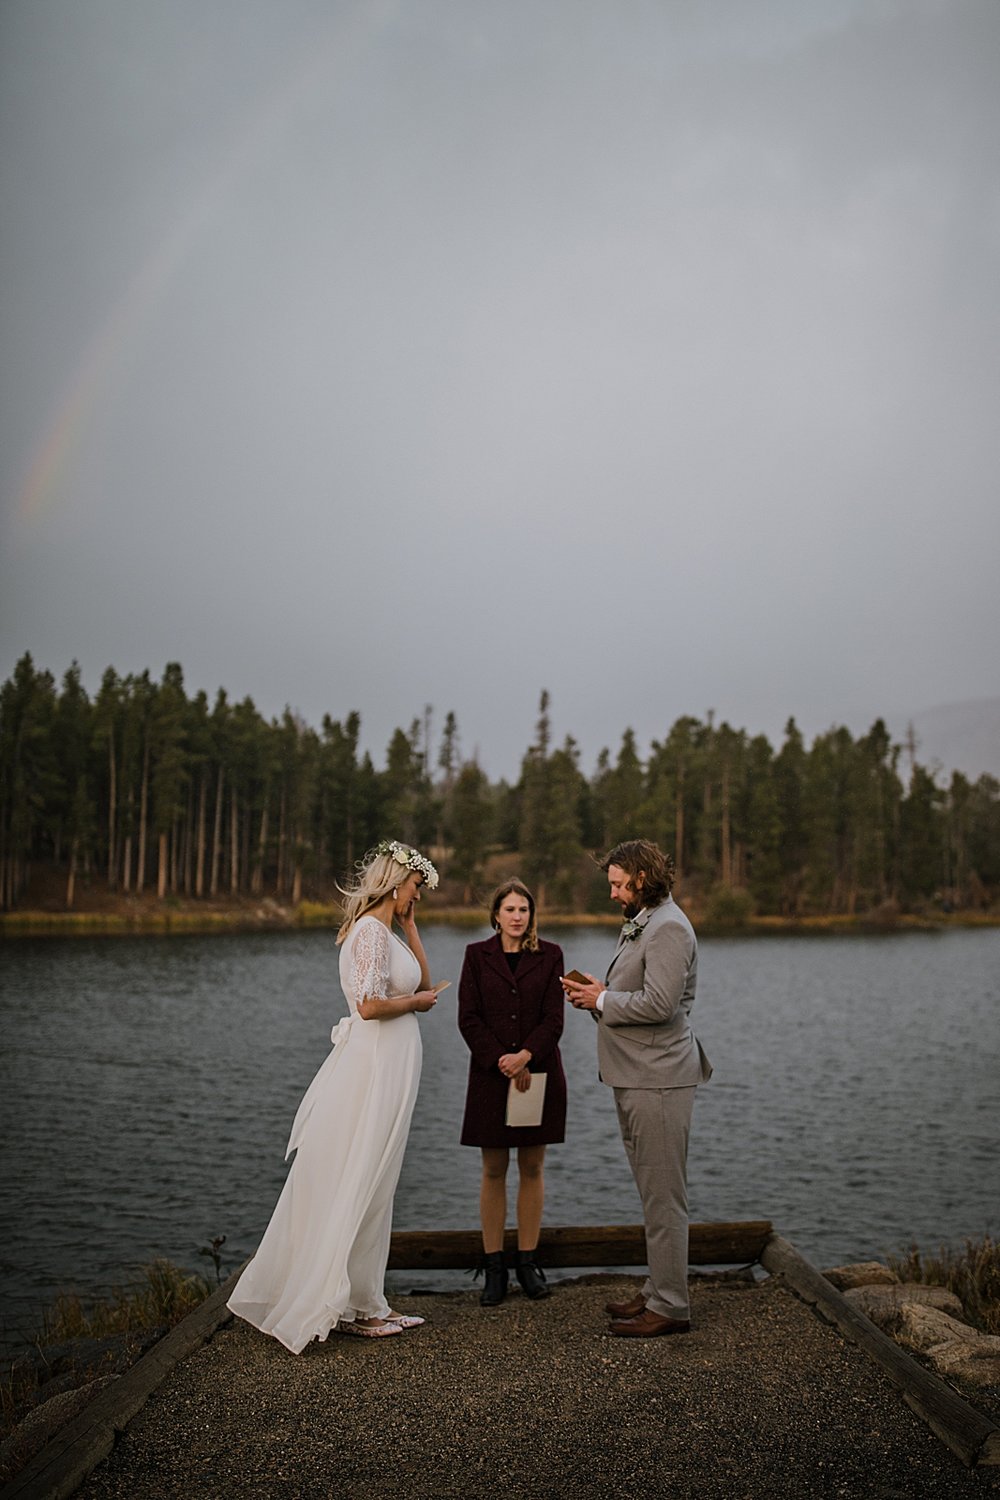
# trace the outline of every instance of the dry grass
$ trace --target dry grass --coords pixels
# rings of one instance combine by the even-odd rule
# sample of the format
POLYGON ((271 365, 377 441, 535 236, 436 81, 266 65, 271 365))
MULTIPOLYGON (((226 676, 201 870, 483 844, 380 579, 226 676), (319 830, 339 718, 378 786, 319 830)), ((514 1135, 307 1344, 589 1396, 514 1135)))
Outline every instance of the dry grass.
POLYGON ((61 1343, 75 1338, 96 1337, 159 1327, 172 1327, 210 1295, 213 1289, 208 1281, 199 1274, 186 1271, 163 1259, 157 1259, 143 1269, 141 1283, 113 1289, 108 1297, 86 1303, 76 1293, 62 1293, 44 1316, 40 1344, 61 1343))
POLYGON ((1000 1335, 1000 1244, 987 1234, 980 1239, 967 1239, 962 1250, 943 1246, 936 1255, 923 1254, 915 1244, 904 1256, 888 1257, 889 1266, 903 1280, 945 1287, 959 1297, 970 1321, 987 1333, 1000 1335))
POLYGON ((8 1428, 16 1424, 39 1400, 45 1400, 49 1351, 60 1345, 72 1345, 74 1340, 117 1339, 114 1347, 95 1353, 92 1346, 81 1344, 80 1361, 73 1374, 61 1376, 61 1389, 68 1389, 106 1373, 121 1373, 141 1349, 143 1341, 127 1337, 174 1326, 215 1290, 203 1276, 184 1270, 161 1258, 143 1268, 139 1282, 112 1289, 107 1297, 85 1301, 74 1292, 61 1293, 42 1317, 42 1325, 32 1341, 39 1357, 15 1360, 0 1376, 0 1426, 8 1428))

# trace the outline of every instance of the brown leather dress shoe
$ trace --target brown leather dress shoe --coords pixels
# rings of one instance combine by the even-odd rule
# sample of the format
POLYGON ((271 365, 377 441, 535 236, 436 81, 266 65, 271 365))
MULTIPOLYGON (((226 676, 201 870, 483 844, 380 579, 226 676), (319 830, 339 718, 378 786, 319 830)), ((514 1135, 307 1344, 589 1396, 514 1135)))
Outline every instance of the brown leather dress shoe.
POLYGON ((618 1320, 634 1318, 642 1313, 646 1307, 645 1297, 638 1295, 628 1301, 616 1302, 608 1302, 605 1307, 607 1314, 612 1318, 618 1320))
POLYGON ((623 1337, 652 1337, 664 1335, 687 1333, 690 1331, 690 1322, 663 1317, 647 1308, 640 1314, 631 1318, 613 1320, 608 1327, 611 1334, 623 1337))

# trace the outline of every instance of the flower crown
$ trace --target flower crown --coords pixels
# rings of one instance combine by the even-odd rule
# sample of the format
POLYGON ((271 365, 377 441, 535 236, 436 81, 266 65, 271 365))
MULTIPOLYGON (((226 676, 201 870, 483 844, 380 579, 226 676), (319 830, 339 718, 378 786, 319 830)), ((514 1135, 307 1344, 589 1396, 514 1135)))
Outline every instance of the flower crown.
POLYGON ((432 862, 413 848, 394 840, 382 840, 374 850, 374 856, 389 856, 397 863, 422 875, 428 890, 436 889, 439 879, 438 873, 432 862))

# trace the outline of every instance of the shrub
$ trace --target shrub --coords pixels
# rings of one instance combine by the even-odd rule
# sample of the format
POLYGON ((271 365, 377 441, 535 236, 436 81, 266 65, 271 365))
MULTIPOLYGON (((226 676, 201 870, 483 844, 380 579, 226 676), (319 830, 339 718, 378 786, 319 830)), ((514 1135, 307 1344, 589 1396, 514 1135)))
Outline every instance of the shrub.
POLYGON ((914 1244, 905 1255, 888 1257, 889 1266, 902 1280, 945 1287, 960 1298, 969 1321, 988 1333, 1000 1336, 1000 1243, 985 1234, 981 1240, 967 1239, 962 1250, 942 1246, 936 1257, 926 1255, 914 1244))
POLYGON ((76 1293, 61 1293, 44 1316, 41 1343, 56 1343, 80 1337, 104 1337, 116 1333, 174 1325, 208 1297, 213 1289, 204 1277, 187 1271, 164 1259, 157 1259, 143 1269, 141 1282, 131 1286, 113 1288, 109 1297, 85 1303, 76 1293))
POLYGON ((731 928, 744 926, 753 915, 755 910, 755 904, 752 896, 747 889, 725 886, 719 886, 714 889, 709 898, 706 913, 708 925, 731 928))

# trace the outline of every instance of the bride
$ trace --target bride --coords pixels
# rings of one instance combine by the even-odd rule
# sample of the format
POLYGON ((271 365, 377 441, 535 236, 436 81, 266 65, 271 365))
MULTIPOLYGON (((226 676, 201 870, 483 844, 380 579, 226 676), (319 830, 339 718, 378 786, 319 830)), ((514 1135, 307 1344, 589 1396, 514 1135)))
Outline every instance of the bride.
POLYGON ((382 1286, 390 1242, 392 1207, 420 1077, 422 1046, 416 1013, 428 1011, 437 1003, 414 914, 424 886, 433 891, 439 880, 434 865, 417 851, 397 841, 384 841, 366 857, 360 875, 344 901, 345 919, 338 935, 340 980, 351 1012, 331 1032, 333 1048, 303 1097, 293 1124, 286 1154, 297 1153, 257 1253, 242 1275, 228 1303, 229 1309, 297 1354, 314 1338, 325 1339, 332 1329, 368 1338, 397 1334, 424 1321, 392 1312, 382 1286), (394 919, 400 924, 406 943, 391 932, 394 919))

